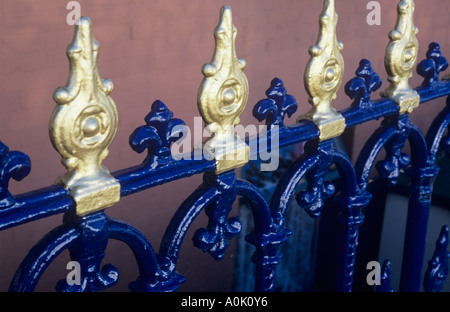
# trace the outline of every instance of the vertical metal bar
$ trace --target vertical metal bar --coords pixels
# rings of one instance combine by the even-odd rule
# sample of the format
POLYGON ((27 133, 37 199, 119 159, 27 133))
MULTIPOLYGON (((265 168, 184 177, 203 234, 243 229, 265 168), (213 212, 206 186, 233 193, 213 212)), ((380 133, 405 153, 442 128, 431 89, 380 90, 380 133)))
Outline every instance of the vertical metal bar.
POLYGON ((412 125, 409 125, 410 131, 409 141, 411 145, 411 154, 415 156, 412 159, 412 167, 405 172, 411 177, 410 197, 409 201, 402 263, 402 267, 400 283, 400 291, 405 292, 419 292, 422 278, 422 272, 426 243, 428 222, 432 196, 434 179, 440 170, 433 162, 433 157, 428 157, 428 150, 423 136, 419 129, 412 125))
POLYGON ((355 196, 350 196, 346 194, 336 199, 337 203, 341 212, 338 219, 341 224, 340 235, 340 243, 337 256, 338 260, 336 278, 336 291, 345 292, 351 292, 353 289, 353 285, 356 253, 358 244, 359 228, 364 220, 364 216, 361 211, 365 206, 367 206, 371 197, 369 193, 363 192, 355 196))
POLYGON ((426 242, 428 221, 431 199, 426 199, 426 194, 420 192, 417 181, 415 180, 409 203, 403 255, 400 288, 400 292, 416 292, 420 291, 422 272, 426 242))
POLYGON ((338 220, 342 225, 340 229, 340 242, 337 257, 338 264, 337 268, 336 285, 336 290, 348 292, 352 291, 356 252, 358 243, 359 228, 365 218, 361 211, 363 207, 367 206, 372 196, 364 190, 359 190, 355 170, 350 160, 346 154, 336 149, 332 150, 333 161, 338 169, 341 187, 339 194, 334 200, 338 207, 339 211, 338 220))

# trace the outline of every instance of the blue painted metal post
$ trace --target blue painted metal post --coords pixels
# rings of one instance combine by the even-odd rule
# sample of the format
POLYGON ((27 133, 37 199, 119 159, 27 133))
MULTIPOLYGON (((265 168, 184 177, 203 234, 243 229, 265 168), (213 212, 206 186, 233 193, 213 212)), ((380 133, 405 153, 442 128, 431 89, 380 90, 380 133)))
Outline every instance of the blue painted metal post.
POLYGON ((416 171, 411 170, 408 172, 412 179, 406 226, 405 237, 400 286, 400 291, 405 292, 416 292, 420 291, 425 250, 427 238, 427 232, 430 209, 432 190, 432 183, 438 171, 437 167, 431 166, 431 167, 416 171))
POLYGON ((70 214, 65 214, 65 222, 77 229, 80 235, 76 243, 69 248, 72 261, 77 261, 80 265, 81 273, 80 271, 81 283, 78 285, 69 285, 65 280, 61 280, 56 287, 57 291, 68 292, 96 292, 110 287, 117 283, 119 276, 117 268, 111 264, 107 264, 101 270, 100 266, 103 259, 109 236, 108 221, 106 214, 102 211, 97 213, 91 214, 85 217, 80 217, 70 214))

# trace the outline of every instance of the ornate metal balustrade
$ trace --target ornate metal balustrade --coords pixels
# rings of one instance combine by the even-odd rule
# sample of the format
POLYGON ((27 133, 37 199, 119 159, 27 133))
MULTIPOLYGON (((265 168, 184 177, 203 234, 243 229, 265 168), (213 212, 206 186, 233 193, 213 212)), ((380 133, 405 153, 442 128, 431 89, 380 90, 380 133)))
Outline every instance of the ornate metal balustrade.
MULTIPOLYGON (((56 214, 64 214, 64 223, 51 231, 33 247, 20 265, 10 286, 10 291, 33 291, 44 271, 63 250, 69 249, 72 260, 80 262, 81 285, 68 285, 64 279, 55 286, 58 291, 99 291, 112 286, 118 281, 118 269, 113 265, 100 266, 109 239, 124 241, 134 253, 140 276, 129 286, 132 291, 175 291, 185 279, 177 270, 178 255, 188 229, 199 214, 205 211, 209 219, 207 226, 195 232, 194 245, 220 261, 231 240, 242 230, 239 218, 228 218, 237 195, 246 198, 253 214, 254 228, 245 239, 256 248, 251 260, 255 263, 255 291, 274 291, 276 268, 280 260, 280 246, 289 238, 290 230, 285 227, 286 210, 293 196, 312 218, 320 217, 328 198, 339 207, 340 236, 337 260, 336 291, 352 291, 359 228, 364 220, 362 209, 368 205, 372 197, 367 188, 374 165, 382 177, 391 185, 396 183, 401 171, 411 177, 411 184, 400 286, 400 291, 419 291, 421 286, 428 219, 434 180, 439 171, 436 161, 438 150, 450 151, 450 137, 446 134, 450 121, 450 102, 437 117, 425 136, 409 119, 415 108, 438 98, 450 95, 450 80, 440 79, 440 73, 449 66, 437 43, 430 43, 426 58, 417 65, 417 73, 425 79, 420 87, 413 88, 408 84, 417 63, 418 51, 417 29, 413 23, 414 0, 401 0, 398 6, 398 20, 386 50, 385 64, 389 83, 378 100, 371 100, 372 93, 382 88, 382 82, 368 60, 362 60, 354 78, 345 85, 345 92, 353 101, 349 108, 336 112, 332 104, 341 85, 344 71, 343 44, 337 40, 336 27, 338 21, 334 0, 325 0, 317 43, 309 49, 310 58, 304 74, 305 85, 312 108, 293 125, 284 126, 284 118, 293 116, 297 109, 296 99, 287 93, 281 80, 274 79, 263 100, 254 105, 253 114, 258 120, 267 122, 270 137, 276 128, 279 132, 279 148, 305 142, 305 153, 293 162, 282 176, 269 203, 257 187, 236 177, 235 170, 249 162, 251 143, 261 147, 256 138, 241 139, 233 131, 248 100, 248 84, 244 73, 245 61, 237 57, 235 46, 236 30, 232 21, 231 9, 225 5, 220 12, 220 20, 215 32, 216 48, 211 62, 203 67, 204 79, 198 92, 198 108, 206 126, 214 129, 215 136, 204 144, 204 150, 216 156, 176 160, 171 153, 171 144, 184 136, 180 126, 184 125, 161 100, 154 102, 144 124, 130 135, 130 147, 138 153, 148 152, 144 162, 137 166, 111 173, 102 165, 117 128, 117 111, 110 95, 113 90, 112 82, 101 78, 98 70, 99 44, 93 37, 90 19, 83 17, 75 28, 74 38, 67 50, 70 66, 69 78, 66 86, 56 89, 53 97, 57 104, 51 117, 49 128, 51 141, 61 156, 67 171, 54 185, 28 193, 15 196, 8 192, 9 179, 22 180, 31 171, 31 162, 27 155, 10 149, 0 142, 0 226, 2 230, 56 214), (117 203, 122 198, 155 186, 198 174, 203 174, 203 182, 180 206, 168 225, 157 253, 146 237, 131 225, 108 217, 105 209, 117 203), (354 166, 347 155, 334 147, 332 141, 350 127, 381 118, 381 124, 366 143, 354 166), (332 164, 339 170, 339 189, 325 178, 332 164), (303 178, 308 181, 307 187, 296 194, 296 187, 303 178), (387 152, 384 160, 376 161, 382 148, 387 152), (407 140, 410 145, 410 155, 402 152, 407 140)), ((439 291, 448 273, 448 228, 444 225, 436 247, 436 252, 425 273, 424 286, 426 291, 439 291)), ((388 259, 383 266, 382 282, 376 291, 390 291, 390 267, 388 259)))

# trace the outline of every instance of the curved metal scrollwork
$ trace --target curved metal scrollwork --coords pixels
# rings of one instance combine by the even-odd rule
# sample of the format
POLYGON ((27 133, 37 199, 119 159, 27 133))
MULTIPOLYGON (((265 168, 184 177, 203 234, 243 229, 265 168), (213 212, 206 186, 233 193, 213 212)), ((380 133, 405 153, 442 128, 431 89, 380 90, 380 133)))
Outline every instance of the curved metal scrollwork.
POLYGON ((30 173, 31 167, 31 162, 28 156, 21 152, 15 151, 10 151, 8 147, 0 141, 0 208, 6 208, 10 207, 14 205, 15 201, 14 197, 9 193, 8 188, 9 182, 12 177, 15 180, 19 181, 26 177, 30 173))
POLYGON ((308 181, 307 191, 302 191, 297 194, 297 202, 313 217, 319 217, 325 204, 325 199, 334 195, 334 187, 330 182, 325 182, 325 176, 332 164, 336 164, 340 174, 341 186, 341 191, 334 200, 339 206, 342 213, 339 221, 344 225, 344 241, 341 242, 342 252, 339 256, 340 267, 345 268, 338 276, 337 289, 343 291, 349 291, 352 287, 352 279, 359 227, 364 218, 360 210, 367 205, 372 196, 359 187, 354 169, 348 157, 343 153, 334 148, 331 141, 325 141, 320 143, 308 142, 305 148, 305 153, 293 163, 280 180, 271 199, 271 210, 278 228, 283 225, 288 204, 299 182, 305 177, 308 181))
POLYGON ((245 181, 237 180, 237 194, 246 198, 252 211, 254 223, 254 230, 246 236, 245 240, 255 246, 256 250, 251 259, 256 264, 255 275, 255 291, 273 291, 275 286, 276 266, 281 260, 281 255, 277 248, 286 240, 291 233, 288 229, 277 227, 268 205, 264 197, 256 187, 245 181))
POLYGON ((252 259, 257 265, 257 275, 255 288, 264 291, 273 290, 274 280, 268 272, 274 273, 276 264, 280 261, 277 246, 285 240, 289 232, 276 229, 268 207, 263 197, 256 188, 247 182, 240 180, 236 180, 235 173, 225 173, 217 176, 212 173, 207 173, 204 178, 204 183, 184 201, 175 214, 166 230, 160 247, 159 256, 169 263, 174 274, 179 253, 187 232, 198 215, 205 209, 210 221, 207 228, 196 231, 193 238, 194 245, 204 251, 208 251, 215 260, 221 260, 228 245, 228 240, 240 233, 240 223, 237 217, 227 219, 237 194, 248 199, 253 213, 255 224, 255 230, 246 237, 247 241, 258 247, 252 259))
POLYGON ((45 236, 32 248, 19 267, 10 286, 9 291, 16 292, 30 292, 34 290, 42 275, 54 259, 64 250, 71 246, 78 239, 79 234, 74 228, 63 225, 50 232, 45 236))
POLYGON ((420 272, 422 265, 420 261, 412 262, 405 259, 412 257, 423 257, 426 234, 426 222, 417 222, 417 220, 428 220, 429 207, 431 202, 432 184, 438 170, 429 154, 425 138, 419 129, 410 123, 408 114, 398 116, 388 117, 383 121, 381 126, 366 143, 358 159, 355 168, 358 173, 360 188, 366 188, 370 172, 382 148, 386 148, 386 158, 375 165, 381 176, 385 178, 390 185, 396 184, 402 170, 411 178, 411 196, 410 196, 406 235, 403 263, 402 270, 402 289, 419 289, 421 276, 420 272), (402 151, 408 139, 411 149, 411 157, 402 151))
POLYGON ((80 263, 81 284, 69 285, 64 278, 56 286, 57 291, 72 292, 98 291, 114 286, 119 279, 119 270, 113 264, 107 264, 100 268, 100 264, 103 259, 108 239, 120 240, 129 246, 135 255, 139 271, 139 278, 130 284, 130 289, 136 291, 169 291, 177 289, 183 278, 178 276, 169 280, 169 274, 165 273, 164 263, 160 264, 158 258, 150 244, 143 234, 133 227, 123 222, 114 220, 108 217, 102 211, 85 217, 77 217, 70 213, 66 215, 64 224, 50 232, 33 247, 18 269, 10 287, 10 291, 30 292, 34 290, 40 278, 52 261, 66 249, 70 251, 71 259, 80 263))

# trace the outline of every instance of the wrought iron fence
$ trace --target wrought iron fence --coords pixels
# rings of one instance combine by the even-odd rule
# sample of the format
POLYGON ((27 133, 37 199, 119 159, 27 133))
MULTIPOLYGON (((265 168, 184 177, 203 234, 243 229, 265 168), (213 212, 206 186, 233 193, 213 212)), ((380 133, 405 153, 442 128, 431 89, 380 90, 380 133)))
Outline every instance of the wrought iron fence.
MULTIPOLYGON (((425 79, 420 87, 413 88, 408 84, 418 59, 417 29, 413 22, 414 0, 401 0, 398 6, 398 18, 386 50, 385 64, 389 82, 379 99, 371 100, 372 93, 381 88, 382 82, 368 60, 362 60, 354 78, 345 84, 345 92, 354 102, 341 112, 331 107, 343 79, 344 66, 343 47, 336 35, 337 17, 334 0, 325 0, 317 42, 309 49, 310 59, 305 70, 304 81, 312 109, 291 126, 284 125, 285 116, 291 117, 297 110, 296 99, 287 93, 282 81, 275 77, 266 93, 267 97, 254 106, 253 115, 266 123, 266 134, 242 139, 234 132, 248 98, 248 83, 244 73, 245 61, 237 57, 235 46, 236 33, 230 7, 221 8, 219 24, 215 30, 216 47, 211 62, 203 67, 204 79, 198 92, 198 109, 207 127, 215 134, 185 157, 174 157, 170 147, 184 137, 184 122, 176 117, 162 101, 154 102, 144 124, 131 133, 129 144, 134 151, 148 154, 142 164, 111 173, 102 164, 117 128, 117 112, 110 94, 113 89, 112 82, 101 78, 98 69, 99 43, 94 39, 89 18, 81 17, 67 52, 71 64, 67 85, 56 90, 53 96, 56 103, 49 125, 50 138, 68 171, 52 185, 29 193, 14 196, 7 190, 10 179, 21 180, 29 174, 32 165, 29 157, 0 143, 0 229, 3 230, 56 214, 64 214, 63 224, 51 231, 33 247, 20 265, 10 286, 10 291, 33 291, 46 268, 64 250, 68 249, 72 260, 79 263, 80 279, 79 283, 58 282, 57 291, 99 291, 113 286, 118 280, 118 269, 112 265, 100 266, 109 239, 123 241, 133 251, 139 271, 139 277, 128 286, 133 291, 175 291, 186 279, 177 270, 178 255, 188 229, 199 214, 205 211, 209 219, 207 226, 194 232, 194 245, 220 261, 231 239, 241 232, 242 225, 238 217, 228 218, 237 195, 244 198, 251 209, 254 227, 245 240, 254 247, 255 291, 273 291, 277 276, 276 269, 281 257, 280 248, 292 232, 284 226, 287 209, 293 196, 312 218, 320 218, 326 202, 332 201, 339 210, 340 233, 337 258, 336 291, 352 291, 359 228, 364 220, 362 209, 368 205, 372 196, 367 190, 374 165, 381 177, 391 185, 395 184, 401 172, 406 172, 411 181, 400 291, 419 291, 421 286, 427 226, 434 180, 439 171, 436 160, 438 151, 450 152, 450 137, 446 134, 450 119, 450 106, 443 108, 425 136, 409 119, 414 109, 435 99, 450 95, 450 77, 439 78, 448 65, 437 43, 430 43, 426 58, 417 65, 417 73, 425 79), (167 227, 157 253, 146 237, 130 224, 109 217, 104 210, 122 199, 157 185, 203 173, 203 182, 179 207, 167 227), (236 177, 235 170, 245 165, 251 157, 273 149, 290 146, 305 141, 304 154, 293 161, 281 176, 269 201, 255 185, 236 177), (381 118, 381 125, 366 143, 354 165, 348 156, 332 144, 347 128, 381 118), (339 186, 325 179, 333 164, 339 173, 339 186), (401 151, 408 140, 411 148, 410 155, 401 151), (297 193, 296 188, 303 179, 307 181, 303 190, 297 193), (384 148, 385 159, 376 160, 384 148)), ((425 291, 440 291, 448 272, 448 227, 444 226, 423 280, 425 291)), ((387 259, 383 264, 380 284, 375 291, 390 291, 391 266, 387 259)))

